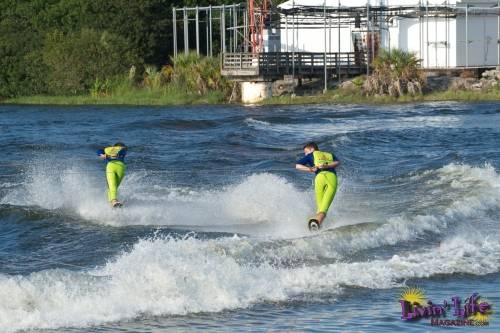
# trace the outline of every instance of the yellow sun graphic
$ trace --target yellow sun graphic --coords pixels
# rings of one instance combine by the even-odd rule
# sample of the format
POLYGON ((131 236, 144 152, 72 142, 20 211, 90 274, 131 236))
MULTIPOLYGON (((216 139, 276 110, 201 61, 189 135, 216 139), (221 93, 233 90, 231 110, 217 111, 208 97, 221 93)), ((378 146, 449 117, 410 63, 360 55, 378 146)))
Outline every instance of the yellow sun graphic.
POLYGON ((476 300, 476 304, 480 304, 484 302, 490 304, 490 308, 484 313, 477 312, 474 314, 469 316, 467 319, 483 322, 488 322, 490 317, 493 313, 492 307, 492 303, 486 299, 480 297, 476 300))
POLYGON ((404 288, 400 296, 400 299, 408 302, 413 305, 417 304, 422 306, 423 305, 424 305, 426 301, 426 297, 423 291, 423 290, 418 287, 411 287, 409 286, 404 288))

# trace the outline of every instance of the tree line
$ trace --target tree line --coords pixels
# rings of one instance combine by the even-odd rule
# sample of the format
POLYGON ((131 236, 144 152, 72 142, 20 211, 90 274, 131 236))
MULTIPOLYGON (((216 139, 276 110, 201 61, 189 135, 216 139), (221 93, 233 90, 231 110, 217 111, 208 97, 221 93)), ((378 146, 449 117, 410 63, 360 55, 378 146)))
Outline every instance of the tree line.
POLYGON ((96 80, 106 80, 122 75, 128 75, 132 67, 139 77, 144 71, 146 65, 161 67, 169 62, 169 57, 172 53, 172 7, 215 5, 235 3, 239 1, 221 0, 216 1, 204 0, 139 0, 0 0, 0 97, 10 97, 49 94, 62 95, 87 93, 96 80))

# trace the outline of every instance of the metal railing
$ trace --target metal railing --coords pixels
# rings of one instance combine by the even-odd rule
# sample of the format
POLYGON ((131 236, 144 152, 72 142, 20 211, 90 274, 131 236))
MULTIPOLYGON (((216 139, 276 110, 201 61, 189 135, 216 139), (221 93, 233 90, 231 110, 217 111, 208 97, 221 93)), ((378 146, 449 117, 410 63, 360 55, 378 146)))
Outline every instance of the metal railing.
POLYGON ((223 58, 222 63, 222 68, 227 70, 244 69, 250 69, 259 67, 259 54, 247 53, 224 53, 222 57, 223 58))
POLYGON ((233 76, 257 75, 264 76, 276 76, 287 75, 308 76, 318 76, 323 74, 325 69, 330 73, 334 74, 341 73, 345 75, 358 75, 362 73, 366 70, 366 65, 364 62, 364 55, 353 52, 320 53, 290 52, 270 52, 261 54, 243 53, 229 53, 223 54, 221 67, 224 75, 233 76))

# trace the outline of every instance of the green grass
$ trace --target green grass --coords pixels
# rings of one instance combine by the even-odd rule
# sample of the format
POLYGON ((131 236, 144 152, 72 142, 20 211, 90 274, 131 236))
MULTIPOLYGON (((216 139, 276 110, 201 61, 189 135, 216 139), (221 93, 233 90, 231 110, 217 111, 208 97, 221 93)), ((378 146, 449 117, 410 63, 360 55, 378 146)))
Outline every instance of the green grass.
POLYGON ((141 89, 120 89, 109 96, 94 97, 90 95, 60 96, 30 96, 13 98, 2 101, 3 104, 27 104, 50 105, 182 105, 205 104, 219 104, 225 102, 225 98, 222 93, 215 91, 211 91, 204 95, 186 93, 178 90, 165 88, 152 90, 147 88, 141 89))
POLYGON ((382 96, 364 96, 358 92, 345 92, 338 90, 333 90, 329 91, 325 94, 320 93, 316 95, 298 96, 287 96, 273 97, 262 102, 262 104, 271 105, 320 104, 392 104, 418 102, 431 101, 500 101, 500 88, 496 88, 488 91, 452 91, 436 92, 415 96, 402 96, 398 97, 382 96))
POLYGON ((431 93, 425 96, 425 100, 432 101, 446 100, 467 101, 496 101, 500 100, 500 88, 495 88, 485 92, 481 91, 450 91, 431 93))
MULTIPOLYGON (((118 87, 111 96, 94 97, 90 95, 70 96, 33 96, 12 98, 0 102, 4 104, 28 104, 51 105, 185 105, 208 104, 222 104, 227 103, 227 99, 222 92, 210 91, 204 95, 190 94, 180 90, 169 88, 154 89, 118 87)), ((323 104, 392 104, 431 101, 500 101, 500 87, 486 91, 451 91, 437 92, 416 96, 403 96, 396 98, 388 96, 364 96, 358 92, 347 92, 339 90, 331 90, 324 94, 320 93, 313 95, 297 96, 293 97, 287 96, 273 97, 262 102, 263 105, 323 104)))

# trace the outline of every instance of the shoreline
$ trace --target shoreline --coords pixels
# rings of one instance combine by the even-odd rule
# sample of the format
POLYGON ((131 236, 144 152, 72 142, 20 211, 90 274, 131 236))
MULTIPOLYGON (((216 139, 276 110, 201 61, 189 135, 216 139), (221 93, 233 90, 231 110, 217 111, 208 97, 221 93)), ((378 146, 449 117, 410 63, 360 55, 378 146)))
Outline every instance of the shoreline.
MULTIPOLYGON (((414 96, 403 96, 396 98, 388 96, 364 96, 357 92, 347 92, 337 89, 331 90, 324 94, 306 94, 293 97, 289 95, 273 97, 251 105, 299 105, 332 104, 392 105, 425 102, 447 101, 464 102, 500 101, 500 87, 486 91, 443 91, 414 96)), ((246 105, 238 102, 229 102, 218 92, 212 92, 205 95, 184 94, 162 95, 140 91, 130 96, 113 96, 93 97, 89 95, 63 96, 26 96, 1 100, 0 105, 43 105, 66 106, 102 105, 117 106, 167 106, 212 105, 246 105)))
POLYGON ((267 100, 263 101, 262 105, 292 105, 301 104, 305 105, 312 104, 353 104, 376 105, 390 105, 407 104, 425 102, 452 101, 459 102, 500 101, 500 88, 488 91, 449 91, 436 92, 414 96, 403 96, 396 98, 388 96, 364 96, 359 93, 351 94, 346 94, 338 90, 333 90, 324 95, 320 94, 312 96, 297 96, 293 98, 289 96, 273 97, 267 100))

